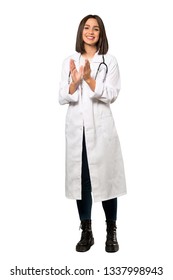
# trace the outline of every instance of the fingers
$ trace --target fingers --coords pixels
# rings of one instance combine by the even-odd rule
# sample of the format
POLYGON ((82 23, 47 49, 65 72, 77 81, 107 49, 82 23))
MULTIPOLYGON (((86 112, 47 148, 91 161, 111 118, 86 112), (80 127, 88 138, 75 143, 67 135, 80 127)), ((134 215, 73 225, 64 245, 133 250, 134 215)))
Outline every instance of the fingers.
POLYGON ((90 72, 91 71, 90 64, 90 63, 86 58, 84 68, 84 72, 90 72))
POLYGON ((79 71, 82 75, 83 74, 84 68, 84 66, 80 66, 79 71))
POLYGON ((70 59, 70 71, 72 79, 75 82, 80 82, 83 78, 84 80, 90 78, 91 71, 90 64, 89 60, 86 59, 85 61, 85 65, 83 67, 82 64, 79 68, 79 70, 77 70, 75 63, 73 59, 70 59))
POLYGON ((91 78, 90 77, 91 71, 90 64, 90 63, 86 58, 85 62, 84 71, 83 72, 83 76, 84 80, 91 78))
POLYGON ((85 59, 85 65, 84 66, 85 70, 90 70, 90 64, 89 60, 85 59))
POLYGON ((75 64, 73 59, 70 59, 70 71, 73 72, 76 68, 75 64))
MULTIPOLYGON (((90 71, 90 64, 88 60, 86 58, 85 63, 85 65, 84 66, 80 66, 79 71, 80 72, 82 73, 84 71, 90 71)), ((76 71, 76 66, 73 59, 70 59, 70 70, 72 73, 75 69, 76 71)))
POLYGON ((85 66, 90 66, 90 63, 88 59, 85 59, 85 66))

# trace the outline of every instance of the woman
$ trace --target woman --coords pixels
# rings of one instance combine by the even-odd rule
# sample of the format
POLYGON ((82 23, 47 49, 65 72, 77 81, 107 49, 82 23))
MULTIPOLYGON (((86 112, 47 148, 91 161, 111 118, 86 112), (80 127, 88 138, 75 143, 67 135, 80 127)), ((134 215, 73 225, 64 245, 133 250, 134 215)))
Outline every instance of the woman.
POLYGON ((110 104, 116 100, 120 89, 120 80, 118 64, 115 58, 108 54, 108 42, 103 21, 98 15, 88 15, 82 19, 79 25, 76 41, 76 53, 64 60, 62 70, 62 74, 59 93, 59 101, 61 105, 69 104, 66 119, 66 196, 76 200, 82 229, 81 239, 76 246, 76 251, 81 252, 88 251, 94 242, 91 225, 92 194, 95 201, 101 201, 106 216, 107 234, 105 248, 106 252, 116 252, 119 248, 116 235, 117 201, 117 197, 126 193, 125 179, 122 155, 118 137, 110 107, 110 104))

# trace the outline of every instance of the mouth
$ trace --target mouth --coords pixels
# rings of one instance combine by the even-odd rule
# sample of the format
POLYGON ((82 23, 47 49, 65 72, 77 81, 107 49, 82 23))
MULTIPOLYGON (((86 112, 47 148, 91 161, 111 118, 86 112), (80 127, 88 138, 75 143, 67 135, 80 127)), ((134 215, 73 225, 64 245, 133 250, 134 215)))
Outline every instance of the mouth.
POLYGON ((94 40, 96 38, 92 36, 90 36, 85 37, 89 40, 94 40))

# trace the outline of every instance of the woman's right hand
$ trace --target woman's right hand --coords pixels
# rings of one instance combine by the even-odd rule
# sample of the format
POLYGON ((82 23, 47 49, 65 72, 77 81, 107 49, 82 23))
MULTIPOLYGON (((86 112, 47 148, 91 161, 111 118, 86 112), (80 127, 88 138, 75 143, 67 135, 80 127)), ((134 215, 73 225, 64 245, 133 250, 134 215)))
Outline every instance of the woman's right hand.
POLYGON ((71 59, 70 62, 70 72, 73 84, 74 83, 77 87, 83 78, 83 66, 80 66, 79 71, 77 71, 74 61, 74 60, 71 59))

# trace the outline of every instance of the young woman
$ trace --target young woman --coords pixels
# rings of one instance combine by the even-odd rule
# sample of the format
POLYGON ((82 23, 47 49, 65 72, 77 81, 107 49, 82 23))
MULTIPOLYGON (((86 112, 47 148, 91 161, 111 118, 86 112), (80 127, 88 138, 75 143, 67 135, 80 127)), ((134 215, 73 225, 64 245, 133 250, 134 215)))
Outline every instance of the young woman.
POLYGON ((62 74, 59 93, 59 101, 61 105, 69 104, 66 119, 66 196, 76 200, 82 229, 81 239, 76 246, 76 251, 80 252, 84 252, 90 249, 94 242, 91 225, 92 194, 95 201, 101 201, 106 218, 107 230, 107 234, 105 248, 107 252, 117 252, 119 248, 116 233, 117 203, 117 197, 126 193, 125 179, 123 162, 120 145, 110 106, 117 98, 120 88, 120 79, 119 70, 116 58, 108 53, 108 42, 104 25, 102 19, 96 15, 88 15, 82 19, 79 25, 76 41, 76 53, 64 60, 62 70, 62 74))

